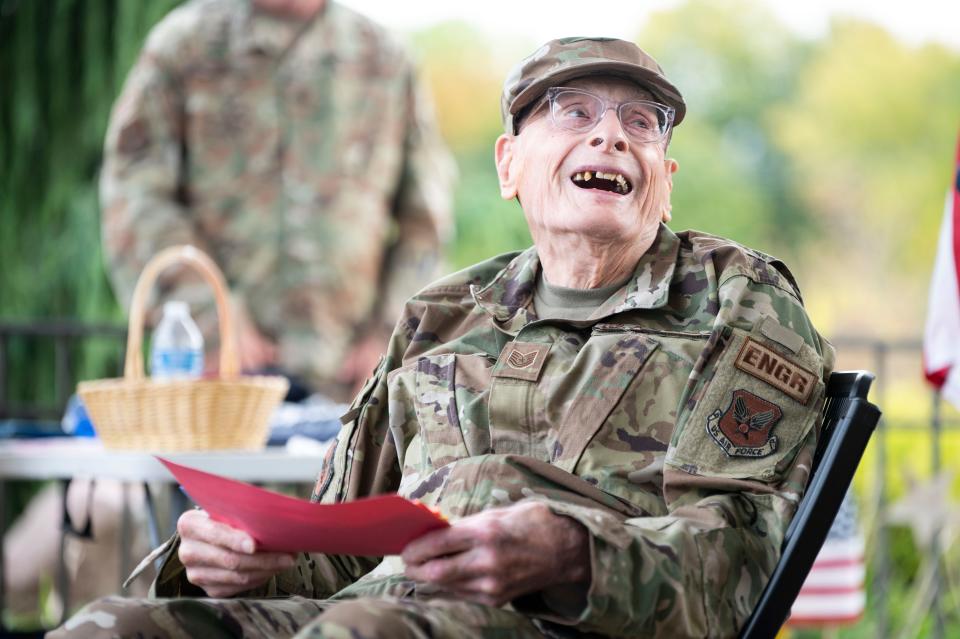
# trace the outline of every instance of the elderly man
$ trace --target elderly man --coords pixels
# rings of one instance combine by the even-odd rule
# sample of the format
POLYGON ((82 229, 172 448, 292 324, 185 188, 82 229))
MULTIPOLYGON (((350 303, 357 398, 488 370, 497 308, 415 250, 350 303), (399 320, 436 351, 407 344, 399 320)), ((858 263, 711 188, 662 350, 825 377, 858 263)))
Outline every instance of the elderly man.
POLYGON ((501 104, 506 133, 497 140, 495 153, 502 197, 520 200, 536 246, 492 259, 430 285, 409 302, 375 375, 355 400, 315 488, 315 498, 328 503, 392 491, 439 508, 454 524, 409 543, 400 557, 376 558, 258 553, 253 539, 194 510, 180 518, 177 549, 170 553, 154 588, 169 600, 104 600, 74 617, 65 629, 87 636, 437 637, 733 636, 752 608, 778 556, 779 545, 805 484, 817 436, 815 425, 834 352, 809 323, 793 278, 781 262, 732 242, 693 231, 675 234, 666 227, 675 162, 665 155, 672 127, 683 119, 685 104, 656 62, 632 44, 618 40, 575 38, 551 41, 520 64, 505 85, 501 104))

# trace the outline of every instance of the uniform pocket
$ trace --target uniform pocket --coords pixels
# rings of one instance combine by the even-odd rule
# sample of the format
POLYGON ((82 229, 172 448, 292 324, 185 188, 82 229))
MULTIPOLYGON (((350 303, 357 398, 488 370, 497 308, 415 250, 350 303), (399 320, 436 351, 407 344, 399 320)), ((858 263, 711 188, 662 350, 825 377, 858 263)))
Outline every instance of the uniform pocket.
POLYGON ((428 466, 438 468, 457 459, 489 452, 490 440, 488 417, 488 403, 491 361, 483 355, 466 355, 444 354, 421 357, 412 368, 413 407, 428 466))
POLYGON ((705 384, 683 408, 689 413, 686 418, 681 415, 665 460, 667 464, 691 474, 738 479, 776 480, 782 461, 791 459, 817 419, 824 391, 822 359, 816 351, 800 339, 788 339, 792 333, 783 328, 775 334, 770 330, 770 320, 761 321, 750 331, 727 327, 721 330, 729 334, 720 338, 724 345, 704 369, 705 384))

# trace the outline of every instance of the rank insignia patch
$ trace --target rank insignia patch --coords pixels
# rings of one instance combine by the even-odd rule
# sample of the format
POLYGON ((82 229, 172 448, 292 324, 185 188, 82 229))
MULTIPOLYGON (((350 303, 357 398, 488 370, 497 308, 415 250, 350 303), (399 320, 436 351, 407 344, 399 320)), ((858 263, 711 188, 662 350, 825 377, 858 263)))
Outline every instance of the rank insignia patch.
POLYGON ((517 369, 525 369, 531 367, 537 358, 538 353, 535 349, 527 353, 523 353, 519 350, 512 350, 507 360, 510 367, 517 369))
POLYGON ((500 356, 492 374, 495 377, 505 377, 530 381, 536 381, 544 364, 550 349, 550 344, 518 342, 514 341, 507 344, 500 356))
POLYGON ((778 438, 770 433, 782 416, 780 407, 743 389, 733 391, 730 404, 725 411, 718 409, 707 417, 706 431, 730 457, 763 457, 777 450, 778 438))

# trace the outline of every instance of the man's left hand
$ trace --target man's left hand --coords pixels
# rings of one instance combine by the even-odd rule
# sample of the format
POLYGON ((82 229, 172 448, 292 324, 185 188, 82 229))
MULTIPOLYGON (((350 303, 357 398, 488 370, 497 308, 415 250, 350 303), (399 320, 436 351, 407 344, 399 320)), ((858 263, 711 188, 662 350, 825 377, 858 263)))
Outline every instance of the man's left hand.
POLYGON ((526 501, 506 507, 487 510, 455 522, 451 527, 429 533, 408 544, 401 555, 406 565, 406 575, 413 580, 438 585, 454 595, 470 601, 492 606, 499 606, 520 596, 557 586, 588 582, 590 578, 589 537, 585 528, 573 519, 555 514, 542 502, 526 501))

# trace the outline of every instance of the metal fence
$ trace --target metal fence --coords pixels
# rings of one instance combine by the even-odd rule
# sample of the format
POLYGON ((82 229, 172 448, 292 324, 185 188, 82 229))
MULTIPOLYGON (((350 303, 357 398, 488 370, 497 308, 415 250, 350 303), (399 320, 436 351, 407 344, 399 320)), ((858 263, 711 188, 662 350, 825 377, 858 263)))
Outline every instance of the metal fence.
MULTIPOLYGON (((873 538, 869 558, 872 577, 868 585, 868 604, 875 618, 874 637, 917 637, 926 612, 930 615, 928 636, 937 639, 945 637, 948 611, 955 612, 945 601, 946 586, 944 573, 946 548, 941 548, 935 533, 927 562, 930 571, 915 580, 916 600, 928 602, 928 607, 920 606, 916 618, 908 618, 898 629, 892 626, 890 616, 890 587, 892 578, 890 529, 885 514, 890 501, 887 484, 883 480, 887 475, 890 458, 888 433, 893 426, 929 430, 931 474, 935 476, 944 468, 943 433, 960 429, 960 419, 944 417, 944 402, 939 393, 928 388, 915 400, 930 408, 919 420, 906 420, 882 416, 873 439, 875 480, 869 490, 872 502, 870 510, 875 516, 869 521, 862 522, 869 537, 873 538)), ((899 378, 922 375, 922 343, 920 339, 885 340, 865 337, 844 336, 832 340, 840 355, 840 368, 849 368, 843 361, 853 361, 877 375, 870 399, 882 409, 890 405, 890 386, 899 378), (897 359, 910 363, 906 370, 895 364, 897 359)), ((959 623, 954 615, 953 624, 959 623)))
POLYGON ((87 340, 101 338, 117 342, 122 354, 126 336, 126 327, 107 324, 93 324, 70 320, 40 320, 27 322, 0 321, 0 420, 59 421, 76 383, 76 359, 77 347, 87 340), (10 397, 10 348, 16 341, 33 346, 52 346, 52 361, 38 363, 38 367, 53 367, 53 391, 45 401, 25 401, 18 397, 10 397))

